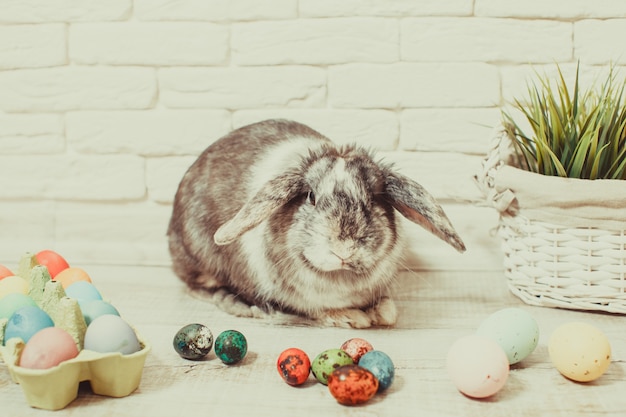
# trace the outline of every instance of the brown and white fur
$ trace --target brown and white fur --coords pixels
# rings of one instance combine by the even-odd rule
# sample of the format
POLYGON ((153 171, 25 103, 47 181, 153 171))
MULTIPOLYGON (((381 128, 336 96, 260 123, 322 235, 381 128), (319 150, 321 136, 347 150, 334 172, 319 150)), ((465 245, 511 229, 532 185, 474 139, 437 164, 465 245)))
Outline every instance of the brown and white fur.
POLYGON ((302 124, 283 120, 268 120, 237 129, 208 147, 184 175, 176 194, 168 232, 174 272, 192 288, 206 290, 213 300, 225 310, 238 316, 267 316, 277 311, 310 318, 321 324, 361 328, 376 325, 393 325, 397 318, 397 309, 389 294, 406 246, 396 211, 440 237, 462 252, 465 248, 440 206, 419 184, 393 171, 389 165, 374 161, 371 153, 357 146, 337 146, 321 134, 302 124))

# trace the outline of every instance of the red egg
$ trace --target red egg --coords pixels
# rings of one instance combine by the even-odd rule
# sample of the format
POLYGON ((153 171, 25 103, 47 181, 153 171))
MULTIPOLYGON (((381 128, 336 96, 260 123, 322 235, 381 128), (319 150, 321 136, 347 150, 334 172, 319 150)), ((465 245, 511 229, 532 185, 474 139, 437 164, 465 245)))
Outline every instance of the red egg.
POLYGON ((70 267, 67 262, 62 256, 55 252, 50 250, 42 250, 35 255, 36 259, 39 264, 47 267, 51 277, 54 279, 58 273, 70 267))
POLYGON ((340 348, 346 352, 353 360, 356 365, 362 356, 366 353, 373 350, 373 346, 369 342, 364 339, 360 338, 353 338, 346 341, 342 344, 340 348))
POLYGON ((287 384, 294 386, 303 384, 309 377, 311 366, 310 360, 307 354, 303 351, 297 348, 288 348, 279 355, 277 362, 277 369, 280 375, 287 384))
POLYGON ((51 368, 78 355, 78 350, 74 340, 67 331, 57 327, 49 327, 41 330, 34 334, 26 344, 20 357, 19 366, 32 369, 46 369, 51 368))
POLYGON ((9 276, 13 276, 15 274, 8 269, 8 268, 3 265, 0 264, 0 279, 2 279, 9 276))
POLYGON ((376 393, 378 389, 379 383, 375 376, 371 372, 364 368, 357 365, 345 365, 338 368, 332 372, 328 379, 328 387, 330 392, 339 403, 345 405, 356 405, 364 403, 370 400, 376 393))

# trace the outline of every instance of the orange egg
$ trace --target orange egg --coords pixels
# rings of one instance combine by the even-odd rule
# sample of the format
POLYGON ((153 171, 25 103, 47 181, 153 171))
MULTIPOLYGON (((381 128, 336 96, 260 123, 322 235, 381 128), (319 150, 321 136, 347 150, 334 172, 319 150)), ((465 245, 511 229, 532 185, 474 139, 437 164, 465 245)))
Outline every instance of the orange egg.
POLYGON ((373 374, 369 370, 353 364, 341 366, 335 369, 328 378, 328 388, 330 392, 340 404, 347 405, 355 405, 362 404, 368 401, 378 392, 379 382, 373 374))
POLYGON ((64 289, 76 282, 81 281, 85 281, 91 283, 92 281, 90 277, 83 269, 76 267, 69 267, 58 274, 54 279, 55 281, 60 282, 64 289))
POLYGON ((55 252, 50 250, 42 250, 35 255, 36 259, 39 264, 47 267, 51 277, 54 278, 62 271, 68 268, 70 266, 67 262, 62 256, 55 252))
POLYGON ((3 265, 0 264, 0 279, 2 279, 9 276, 13 276, 15 274, 8 269, 8 268, 3 265))

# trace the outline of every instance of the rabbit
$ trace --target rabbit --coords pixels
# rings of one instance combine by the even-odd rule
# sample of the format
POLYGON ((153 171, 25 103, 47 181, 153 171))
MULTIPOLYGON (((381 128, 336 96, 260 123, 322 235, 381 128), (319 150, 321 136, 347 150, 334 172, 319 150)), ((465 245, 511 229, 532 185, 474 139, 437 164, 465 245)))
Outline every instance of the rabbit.
POLYGON ((190 167, 183 177, 176 192, 167 234, 174 272, 193 290, 204 290, 216 304, 231 314, 247 317, 267 317, 274 313, 303 318, 323 326, 362 328, 373 326, 393 326, 399 313, 389 293, 406 248, 405 235, 396 212, 425 228, 461 252, 466 248, 442 209, 424 188, 410 179, 395 172, 391 165, 375 161, 371 151, 355 145, 337 146, 329 139, 306 125, 286 120, 267 120, 236 129, 209 146, 190 167))

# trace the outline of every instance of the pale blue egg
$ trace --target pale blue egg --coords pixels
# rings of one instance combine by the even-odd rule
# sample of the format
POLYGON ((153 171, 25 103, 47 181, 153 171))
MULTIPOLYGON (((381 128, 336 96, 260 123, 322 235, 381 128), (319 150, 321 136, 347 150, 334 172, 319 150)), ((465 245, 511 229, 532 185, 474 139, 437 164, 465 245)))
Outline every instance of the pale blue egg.
POLYGON ((490 338, 498 343, 506 354, 510 365, 520 362, 534 351, 538 343, 540 334, 538 325, 534 318, 525 310, 518 308, 505 308, 494 313, 482 322, 477 331, 477 334, 490 338))
POLYGON ((107 302, 103 300, 90 300, 92 301, 84 302, 81 306, 81 310, 83 314, 86 324, 88 325, 95 319, 101 316, 106 314, 110 314, 120 316, 119 312, 114 306, 107 302))
POLYGON ((85 281, 77 281, 68 286, 65 290, 67 296, 75 299, 81 302, 96 300, 101 300, 102 298, 100 293, 93 284, 85 281))

